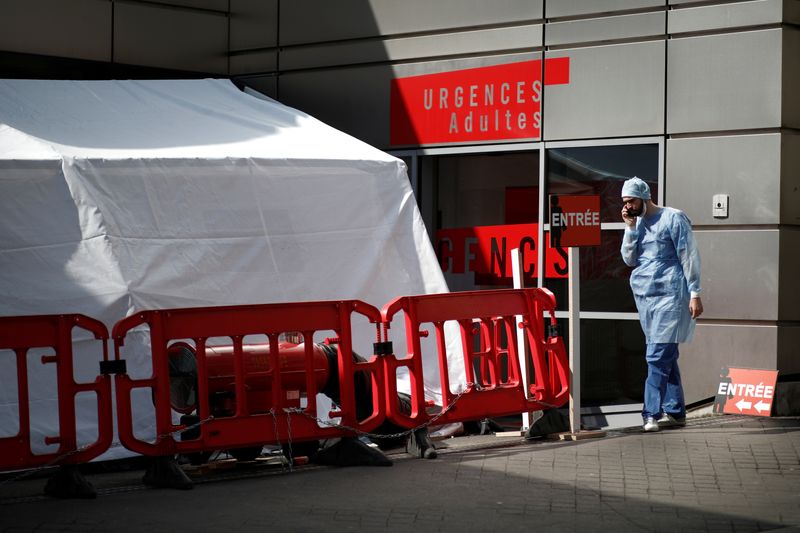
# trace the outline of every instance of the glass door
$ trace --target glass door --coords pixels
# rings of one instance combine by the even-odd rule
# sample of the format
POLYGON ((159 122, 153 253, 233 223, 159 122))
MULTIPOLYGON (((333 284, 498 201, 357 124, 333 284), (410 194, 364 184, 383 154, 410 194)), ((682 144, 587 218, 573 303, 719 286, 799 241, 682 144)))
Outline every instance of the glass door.
MULTIPOLYGON (((628 144, 548 143, 545 150, 543 195, 544 221, 550 220, 550 194, 599 195, 602 233, 600 246, 581 248, 580 255, 581 364, 582 406, 632 405, 641 403, 646 370, 644 357, 645 339, 640 327, 633 297, 628 282, 631 270, 621 259, 620 249, 624 227, 620 217, 622 183, 634 175, 648 182, 655 200, 662 194, 662 143, 660 139, 631 140, 628 144)), ((543 277, 541 284, 555 293, 562 323, 562 331, 566 332, 567 281, 565 277, 543 277)), ((566 251, 548 246, 544 249, 545 263, 556 265, 559 272, 566 271, 566 251)), ((544 240, 549 243, 550 225, 544 224, 544 240)))
POLYGON ((453 148, 428 148, 399 153, 409 165, 416 196, 449 287, 453 291, 512 287, 510 256, 512 247, 521 249, 525 286, 543 286, 555 292, 563 334, 567 343, 567 270, 566 251, 550 247, 549 196, 560 194, 589 194, 601 196, 601 246, 581 249, 580 272, 581 313, 581 376, 583 405, 632 412, 640 409, 646 369, 643 337, 628 281, 631 269, 622 262, 619 251, 624 227, 619 215, 622 181, 636 175, 649 183, 655 199, 663 197, 663 138, 656 137, 620 140, 534 143, 453 148))

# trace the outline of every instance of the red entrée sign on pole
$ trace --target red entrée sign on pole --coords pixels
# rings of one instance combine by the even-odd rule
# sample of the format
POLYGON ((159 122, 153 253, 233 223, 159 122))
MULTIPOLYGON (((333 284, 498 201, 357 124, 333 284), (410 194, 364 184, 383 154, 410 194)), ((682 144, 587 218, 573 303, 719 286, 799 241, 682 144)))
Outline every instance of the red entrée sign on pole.
POLYGON ((599 246, 601 242, 600 199, 599 195, 550 195, 550 245, 554 248, 592 246, 599 246))

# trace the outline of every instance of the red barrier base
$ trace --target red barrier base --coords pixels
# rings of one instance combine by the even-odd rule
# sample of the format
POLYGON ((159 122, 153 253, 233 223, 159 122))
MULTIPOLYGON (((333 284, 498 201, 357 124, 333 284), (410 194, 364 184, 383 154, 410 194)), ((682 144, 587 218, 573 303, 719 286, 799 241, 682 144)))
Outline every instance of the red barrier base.
POLYGON ((154 458, 145 473, 142 480, 144 484, 155 487, 164 488, 173 488, 183 490, 188 490, 193 488, 194 484, 180 467, 172 456, 161 456, 154 458))
POLYGON ((69 499, 93 499, 97 497, 96 491, 93 485, 85 478, 76 465, 65 465, 60 467, 53 476, 49 478, 44 489, 44 493, 49 496, 53 497, 69 499))
POLYGON ((392 466, 392 461, 379 451, 368 446, 356 438, 342 438, 336 443, 320 451, 311 458, 311 462, 322 465, 335 466, 392 466))
POLYGON ((427 428, 423 427, 412 432, 406 444, 406 452, 416 457, 424 459, 434 459, 438 456, 433 442, 429 435, 427 428))

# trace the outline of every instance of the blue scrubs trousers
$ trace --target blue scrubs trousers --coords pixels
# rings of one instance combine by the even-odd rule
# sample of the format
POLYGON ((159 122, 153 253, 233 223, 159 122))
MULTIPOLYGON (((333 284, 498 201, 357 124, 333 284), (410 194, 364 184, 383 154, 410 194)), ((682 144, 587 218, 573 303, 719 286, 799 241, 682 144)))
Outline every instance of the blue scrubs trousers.
POLYGON ((646 358, 648 369, 648 375, 645 383, 643 419, 651 417, 658 419, 664 412, 676 418, 685 418, 686 414, 681 378, 678 366, 678 360, 679 352, 677 343, 653 343, 647 345, 646 358))

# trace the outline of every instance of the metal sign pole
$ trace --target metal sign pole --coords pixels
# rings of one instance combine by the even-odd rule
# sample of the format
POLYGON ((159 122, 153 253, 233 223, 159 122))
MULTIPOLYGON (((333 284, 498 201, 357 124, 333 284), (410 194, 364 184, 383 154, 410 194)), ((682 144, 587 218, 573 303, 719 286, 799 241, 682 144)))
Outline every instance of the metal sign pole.
POLYGON ((575 434, 581 431, 581 395, 580 390, 581 386, 580 349, 580 290, 579 286, 580 274, 579 247, 570 247, 568 251, 568 264, 569 338, 570 393, 569 408, 570 432, 575 434))
MULTIPOLYGON (((580 261, 579 246, 601 246, 600 195, 553 195, 550 200, 551 210, 551 237, 555 247, 560 250, 568 248, 567 260, 568 264, 568 322, 570 379, 569 392, 569 409, 570 437, 574 440, 605 436, 605 431, 583 431, 581 421, 581 360, 580 299, 580 261)), ((568 436, 561 434, 562 439, 568 436)))

